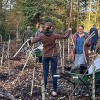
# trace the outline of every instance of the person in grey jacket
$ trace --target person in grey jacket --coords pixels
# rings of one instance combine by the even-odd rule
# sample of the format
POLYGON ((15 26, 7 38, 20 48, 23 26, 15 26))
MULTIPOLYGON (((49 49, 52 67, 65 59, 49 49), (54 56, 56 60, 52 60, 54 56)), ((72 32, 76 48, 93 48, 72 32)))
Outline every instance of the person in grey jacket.
MULTIPOLYGON (((42 33, 43 35, 42 31, 43 33, 43 24, 39 24, 37 32, 35 33, 35 37, 37 37, 41 35, 42 33)), ((34 45, 37 47, 43 44, 41 43, 43 42, 38 42, 34 45)))
MULTIPOLYGON (((41 22, 38 26, 38 29, 36 33, 35 34, 35 38, 43 34, 43 24, 41 22)), ((35 47, 40 47, 38 46, 42 45, 42 42, 40 41, 36 43, 35 42, 35 47)), ((42 63, 42 55, 38 57, 38 62, 41 63, 42 63)))

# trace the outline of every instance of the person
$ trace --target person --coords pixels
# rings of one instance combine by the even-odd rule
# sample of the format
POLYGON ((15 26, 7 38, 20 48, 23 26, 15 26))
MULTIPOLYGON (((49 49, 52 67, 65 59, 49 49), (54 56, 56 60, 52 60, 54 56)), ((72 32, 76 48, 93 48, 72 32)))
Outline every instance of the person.
MULTIPOLYGON (((36 33, 35 32, 35 37, 37 37, 41 35, 42 33, 43 35, 42 31, 43 33, 43 24, 41 22, 38 26, 38 29, 36 33)), ((35 47, 38 47, 42 45, 42 42, 40 41, 36 43, 35 42, 35 47)), ((42 55, 38 57, 38 59, 41 66, 42 60, 42 55)))
POLYGON ((31 37, 33 36, 31 35, 33 35, 31 30, 29 25, 28 27, 27 25, 27 31, 26 29, 23 35, 23 42, 24 42, 31 37))
MULTIPOLYGON (((29 25, 28 27, 27 25, 27 30, 25 30, 25 32, 23 34, 23 42, 24 42, 31 37, 32 37, 32 32, 29 25)), ((28 43, 27 41, 27 43, 24 47, 23 50, 24 52, 28 52, 28 51, 30 47, 28 43)))
POLYGON ((49 69, 49 63, 51 63, 51 69, 52 77, 53 81, 52 80, 53 86, 52 96, 57 96, 57 78, 52 76, 54 75, 56 75, 57 65, 57 60, 58 60, 57 56, 58 54, 57 55, 56 41, 55 43, 56 39, 67 39, 69 36, 71 32, 71 28, 70 27, 67 31, 67 34, 63 35, 57 34, 54 32, 52 26, 53 28, 53 24, 50 22, 46 22, 44 26, 44 30, 43 34, 35 38, 32 38, 31 41, 32 44, 37 42, 41 41, 43 45, 43 72, 44 80, 45 88, 46 90, 47 82, 48 75, 49 69))
MULTIPOLYGON (((35 37, 37 37, 41 35, 42 33, 43 35, 43 24, 41 22, 38 26, 38 29, 36 33, 35 32, 35 37)), ((36 45, 34 46, 38 47, 38 46, 42 45, 42 42, 40 41, 34 44, 36 45)))
POLYGON ((83 70, 81 70, 81 64, 83 67, 83 64, 88 64, 89 57, 88 53, 88 49, 91 44, 89 41, 84 41, 88 38, 88 34, 85 32, 84 31, 84 26, 83 25, 79 25, 78 28, 78 32, 75 33, 72 37, 73 42, 74 46, 71 51, 71 59, 74 63, 74 67, 73 69, 72 67, 73 72, 75 67, 76 68, 79 68, 80 69, 80 73, 83 73, 83 70))
POLYGON ((93 51, 94 50, 95 52, 96 45, 98 41, 98 28, 97 30, 95 23, 92 28, 90 30, 90 34, 92 34, 92 33, 95 34, 91 39, 91 45, 90 50, 93 51), (94 32, 95 33, 93 33, 93 32, 94 32))

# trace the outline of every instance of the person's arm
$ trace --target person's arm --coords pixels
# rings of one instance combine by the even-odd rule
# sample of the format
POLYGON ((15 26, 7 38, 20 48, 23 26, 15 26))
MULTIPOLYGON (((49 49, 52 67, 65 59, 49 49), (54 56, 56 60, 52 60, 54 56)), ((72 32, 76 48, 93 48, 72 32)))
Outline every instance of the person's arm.
POLYGON ((30 41, 29 42, 30 46, 32 44, 34 44, 40 41, 40 36, 36 37, 31 37, 30 41))
POLYGON ((67 39, 70 35, 72 31, 71 32, 71 28, 67 30, 67 34, 63 35, 57 34, 55 34, 55 38, 58 39, 67 39))

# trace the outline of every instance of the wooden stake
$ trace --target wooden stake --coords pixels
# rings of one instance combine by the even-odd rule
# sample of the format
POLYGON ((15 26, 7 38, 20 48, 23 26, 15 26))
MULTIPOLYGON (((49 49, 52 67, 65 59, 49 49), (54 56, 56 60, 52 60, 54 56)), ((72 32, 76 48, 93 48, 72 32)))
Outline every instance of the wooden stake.
POLYGON ((8 66, 9 74, 10 76, 10 64, 9 60, 10 54, 10 34, 9 36, 8 47, 7 52, 7 56, 6 57, 8 66))
POLYGON ((34 84, 35 72, 35 67, 34 65, 33 72, 33 76, 32 81, 31 92, 31 97, 32 95, 34 84))
MULTIPOLYGON (((31 92, 31 97, 32 95, 34 84, 35 72, 35 67, 34 65, 33 72, 33 76, 32 81, 31 92)), ((34 63, 36 63, 36 57, 35 55, 35 59, 34 63)))
POLYGON ((62 73, 64 73, 65 60, 65 49, 64 51, 65 47, 64 44, 65 46, 64 39, 63 41, 63 56, 62 63, 63 61, 62 66, 62 73))
POLYGON ((44 82, 45 81, 41 80, 41 88, 42 96, 42 100, 45 100, 45 93, 44 82))
POLYGON ((3 65, 4 53, 4 47, 5 43, 3 46, 3 47, 1 60, 1 67, 3 65))
POLYGON ((62 51, 61 53, 62 50, 61 45, 61 41, 59 39, 59 43, 60 53, 60 66, 62 66, 62 51))

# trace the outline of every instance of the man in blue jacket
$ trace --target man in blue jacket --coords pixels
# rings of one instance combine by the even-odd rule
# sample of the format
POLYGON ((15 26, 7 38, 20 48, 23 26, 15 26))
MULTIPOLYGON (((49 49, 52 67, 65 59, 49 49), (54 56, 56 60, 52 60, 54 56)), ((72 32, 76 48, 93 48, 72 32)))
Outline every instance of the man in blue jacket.
POLYGON ((92 28, 90 30, 90 35, 94 30, 94 34, 95 34, 91 39, 91 51, 94 51, 97 43, 98 41, 98 28, 97 30, 95 23, 92 28))

